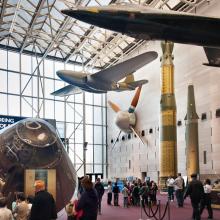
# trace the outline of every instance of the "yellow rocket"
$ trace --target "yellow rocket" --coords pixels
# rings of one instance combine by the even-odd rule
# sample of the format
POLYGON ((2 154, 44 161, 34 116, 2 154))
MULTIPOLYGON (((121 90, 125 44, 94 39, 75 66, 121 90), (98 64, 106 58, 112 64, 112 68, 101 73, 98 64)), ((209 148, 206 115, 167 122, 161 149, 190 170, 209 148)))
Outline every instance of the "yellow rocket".
POLYGON ((161 79, 162 84, 161 85, 161 93, 160 110, 161 108, 160 117, 160 176, 160 185, 163 189, 165 186, 166 179, 170 176, 176 176, 177 172, 177 157, 176 134, 176 106, 174 90, 174 71, 173 58, 172 53, 174 44, 171 42, 162 42, 161 45, 163 54, 161 58, 161 66, 162 70, 161 79))

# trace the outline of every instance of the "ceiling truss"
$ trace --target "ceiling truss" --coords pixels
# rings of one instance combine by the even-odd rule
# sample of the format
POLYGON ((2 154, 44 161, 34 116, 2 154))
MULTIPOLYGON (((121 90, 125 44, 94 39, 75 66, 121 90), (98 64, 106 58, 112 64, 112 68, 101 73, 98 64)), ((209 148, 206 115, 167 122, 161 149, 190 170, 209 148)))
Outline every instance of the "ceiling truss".
POLYGON ((62 9, 76 7, 77 5, 88 6, 106 5, 114 3, 123 3, 121 2, 140 4, 162 9, 189 12, 196 12, 196 9, 202 5, 209 4, 210 0, 125 0, 123 1, 115 0, 30 0, 2 0, 0 3, 0 48, 3 48, 16 51, 16 52, 36 55, 41 57, 39 64, 46 58, 58 60, 67 63, 74 63, 82 65, 85 68, 106 68, 116 63, 121 59, 129 55, 142 45, 146 44, 147 41, 139 40, 93 26, 84 23, 64 15, 59 11, 62 9))

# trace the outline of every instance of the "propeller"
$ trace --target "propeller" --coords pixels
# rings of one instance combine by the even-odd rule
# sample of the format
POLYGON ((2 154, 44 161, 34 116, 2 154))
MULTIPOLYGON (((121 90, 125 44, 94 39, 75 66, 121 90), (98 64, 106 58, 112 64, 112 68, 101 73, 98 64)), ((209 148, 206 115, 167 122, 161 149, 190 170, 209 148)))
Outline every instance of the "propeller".
POLYGON ((141 141, 143 145, 145 144, 142 138, 141 137, 135 130, 131 125, 130 128, 133 132, 141 141))
POLYGON ((117 112, 121 111, 120 107, 114 103, 110 101, 108 101, 108 103, 113 110, 117 113, 117 112))
POLYGON ((128 133, 133 132, 141 141, 143 145, 145 144, 143 140, 135 129, 136 119, 135 114, 134 112, 139 100, 140 95, 142 87, 143 86, 139 86, 136 91, 131 103, 130 107, 129 107, 128 111, 121 111, 121 109, 117 105, 110 101, 108 101, 108 103, 113 110, 117 113, 116 122, 115 121, 116 125, 120 128, 120 131, 112 146, 111 150, 113 150, 119 137, 121 133, 121 131, 125 131, 123 132, 128 133))
POLYGON ((139 86, 137 90, 136 91, 135 95, 132 100, 131 104, 128 110, 129 113, 133 113, 134 112, 139 100, 140 95, 142 86, 139 86))

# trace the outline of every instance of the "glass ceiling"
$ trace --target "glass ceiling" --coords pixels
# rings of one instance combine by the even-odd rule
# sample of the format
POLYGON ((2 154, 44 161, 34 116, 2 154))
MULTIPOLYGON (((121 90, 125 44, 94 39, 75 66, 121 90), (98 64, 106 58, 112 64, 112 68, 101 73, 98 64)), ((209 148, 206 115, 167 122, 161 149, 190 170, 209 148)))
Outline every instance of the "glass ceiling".
POLYGON ((123 1, 113 0, 29 0, 0 0, 0 48, 10 49, 18 52, 36 55, 40 56, 44 59, 46 57, 58 60, 67 63, 77 63, 81 65, 85 68, 105 68, 118 62, 123 56, 123 58, 147 42, 143 40, 139 40, 93 26, 63 15, 60 11, 62 9, 74 7, 78 5, 87 6, 107 5, 114 3, 131 3, 140 4, 162 9, 180 11, 185 11, 189 12, 195 10, 199 6, 207 2, 207 0, 125 0, 123 1))

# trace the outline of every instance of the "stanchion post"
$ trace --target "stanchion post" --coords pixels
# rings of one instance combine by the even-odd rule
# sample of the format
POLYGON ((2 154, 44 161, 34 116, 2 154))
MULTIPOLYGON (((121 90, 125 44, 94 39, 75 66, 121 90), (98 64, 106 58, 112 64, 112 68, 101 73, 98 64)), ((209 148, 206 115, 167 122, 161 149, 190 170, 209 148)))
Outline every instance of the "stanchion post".
POLYGON ((158 209, 159 213, 159 220, 161 220, 161 202, 162 201, 158 200, 159 210, 158 209))
POLYGON ((142 217, 142 210, 143 200, 141 196, 140 199, 140 207, 141 211, 139 220, 143 220, 142 217))
POLYGON ((168 200, 168 220, 170 220, 170 200, 168 200))

